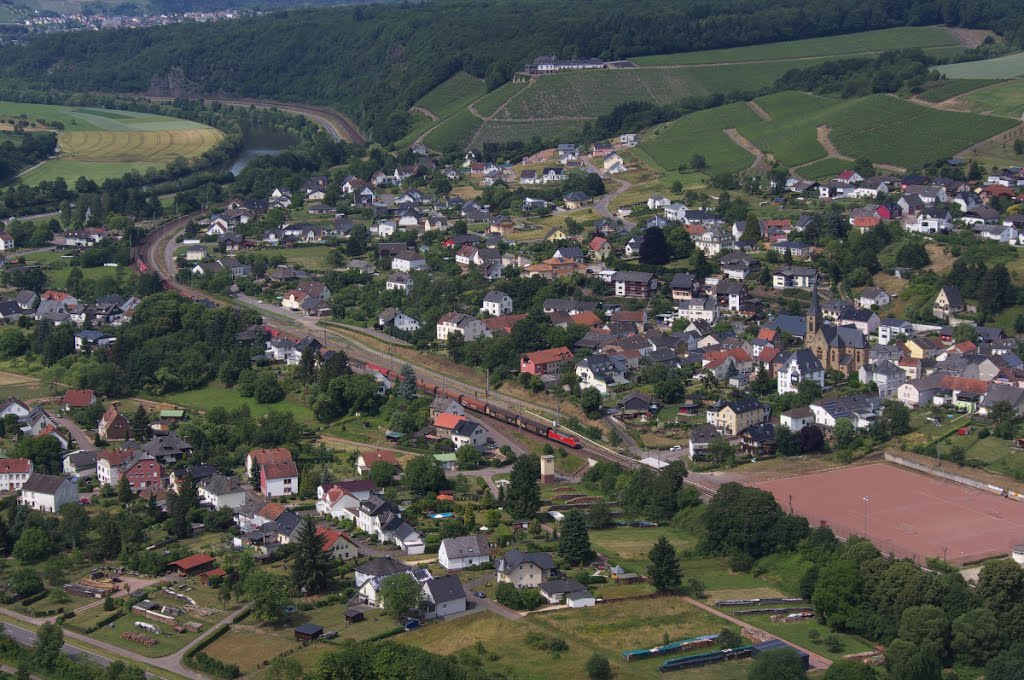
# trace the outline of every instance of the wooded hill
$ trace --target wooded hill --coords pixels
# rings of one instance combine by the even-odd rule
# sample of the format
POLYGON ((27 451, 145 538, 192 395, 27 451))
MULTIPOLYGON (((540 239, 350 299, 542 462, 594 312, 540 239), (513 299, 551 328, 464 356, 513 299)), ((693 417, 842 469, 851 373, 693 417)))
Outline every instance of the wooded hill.
POLYGON ((404 135, 409 125, 408 106, 461 69, 486 80, 489 89, 503 84, 527 62, 540 55, 613 58, 729 47, 898 26, 943 23, 996 29, 1014 43, 1024 42, 1024 10, 1013 3, 991 3, 984 0, 919 0, 910 4, 880 0, 837 0, 824 7, 816 0, 713 0, 702 3, 678 3, 667 0, 594 0, 585 4, 568 0, 498 0, 486 4, 468 0, 441 0, 416 6, 378 5, 295 10, 248 19, 208 24, 183 24, 149 29, 67 33, 41 36, 22 46, 0 47, 0 76, 13 86, 83 91, 143 92, 153 90, 207 94, 226 94, 331 105, 348 112, 379 141, 387 143, 404 135))

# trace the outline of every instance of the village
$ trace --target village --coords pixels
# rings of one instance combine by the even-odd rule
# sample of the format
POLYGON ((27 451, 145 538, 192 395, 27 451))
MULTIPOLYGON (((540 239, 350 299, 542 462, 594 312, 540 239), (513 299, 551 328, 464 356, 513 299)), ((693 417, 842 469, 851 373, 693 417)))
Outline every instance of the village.
MULTIPOLYGON (((851 168, 824 182, 770 175, 756 191, 683 189, 627 199, 639 134, 585 146, 566 143, 514 163, 480 162, 473 153, 447 164, 419 144, 360 178, 343 168, 255 196, 239 196, 156 227, 131 252, 131 265, 109 263, 130 235, 90 217, 41 248, 18 247, 14 220, 0 236, 6 291, 0 304, 0 371, 46 376, 50 389, 0 400, 0 493, 11 569, 4 613, 34 624, 61 622, 68 641, 141 663, 152 660, 182 677, 297 676, 341 640, 402 639, 436 649, 435 629, 469 630, 471 619, 519 621, 545 616, 571 628, 593 616, 629 617, 658 592, 682 595, 676 606, 699 623, 638 630, 615 647, 598 645, 619 674, 723 664, 785 646, 796 649, 805 668, 822 670, 841 660, 879 664, 886 658, 863 632, 829 631, 814 593, 773 570, 779 555, 810 565, 800 551, 813 536, 866 537, 889 556, 944 568, 976 583, 982 560, 1010 556, 1024 564, 1024 539, 1004 523, 1024 496, 1018 427, 1024 408, 1019 272, 1024 170, 1009 167, 973 180, 954 162, 946 175, 881 175, 851 168), (806 505, 799 491, 771 487, 787 477, 861 471, 886 476, 892 467, 941 471, 1013 508, 990 511, 983 545, 933 537, 927 517, 876 518, 882 496, 853 489, 853 510, 806 505), (715 502, 745 504, 731 495, 737 481, 804 523, 795 540, 701 548, 715 502), (82 274, 109 267, 135 283, 110 293, 82 274), (254 629, 267 632, 262 650, 242 643, 254 629), (664 662, 658 656, 700 649, 702 654, 664 662), (186 398, 212 386, 219 391, 202 403, 186 398), (138 526, 131 533, 109 528, 127 520, 138 526)), ((581 673, 583 649, 567 654, 564 668, 581 673)), ((529 654, 552 655, 541 637, 529 654)))

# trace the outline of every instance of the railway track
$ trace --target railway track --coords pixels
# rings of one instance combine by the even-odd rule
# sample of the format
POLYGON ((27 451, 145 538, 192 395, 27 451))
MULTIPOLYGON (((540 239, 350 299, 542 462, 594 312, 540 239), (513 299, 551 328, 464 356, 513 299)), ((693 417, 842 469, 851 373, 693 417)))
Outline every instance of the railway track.
MULTIPOLYGON (((207 300, 219 306, 248 307, 240 303, 231 304, 216 296, 177 282, 173 275, 174 267, 173 252, 168 243, 179 230, 198 217, 200 213, 193 213, 173 220, 150 232, 137 254, 148 269, 156 273, 167 288, 191 300, 207 300)), ((386 361, 389 356, 359 345, 350 339, 324 330, 325 345, 332 349, 341 349, 353 362, 353 369, 364 372, 370 370, 365 365, 386 361)), ((642 465, 637 459, 609 450, 579 437, 580 448, 575 450, 589 458, 616 463, 628 469, 633 469, 642 465)), ((414 365, 418 374, 444 385, 450 390, 459 391, 475 399, 479 398, 479 390, 474 386, 452 380, 449 376, 414 365)), ((474 411, 475 416, 507 434, 513 432, 553 445, 559 444, 545 437, 512 425, 479 411, 474 411)), ((282 321, 264 316, 264 325, 287 334, 306 333, 306 329, 298 324, 282 321)), ((525 403, 517 399, 497 394, 489 394, 485 396, 490 402, 507 408, 510 404, 520 416, 526 412, 525 403)), ((529 404, 534 410, 540 410, 536 404, 529 404)))

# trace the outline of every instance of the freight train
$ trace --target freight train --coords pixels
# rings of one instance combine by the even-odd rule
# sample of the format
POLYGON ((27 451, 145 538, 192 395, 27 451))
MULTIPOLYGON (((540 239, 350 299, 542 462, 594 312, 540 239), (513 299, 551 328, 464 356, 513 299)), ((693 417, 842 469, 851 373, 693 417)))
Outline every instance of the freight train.
MULTIPOLYGON (((465 408, 488 416, 545 438, 569 448, 580 449, 582 445, 578 438, 558 431, 544 423, 526 418, 509 410, 454 390, 442 387, 418 377, 416 378, 417 388, 429 394, 443 396, 459 403, 465 408)), ((367 370, 381 373, 393 382, 404 379, 397 372, 372 363, 365 363, 367 370)))

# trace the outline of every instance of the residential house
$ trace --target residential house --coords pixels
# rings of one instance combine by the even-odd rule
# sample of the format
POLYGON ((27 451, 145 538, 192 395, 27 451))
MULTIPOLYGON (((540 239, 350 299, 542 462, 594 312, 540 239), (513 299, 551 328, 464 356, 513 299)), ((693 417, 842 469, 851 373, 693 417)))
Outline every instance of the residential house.
POLYGON ((791 289, 795 288, 804 289, 809 289, 815 286, 818 274, 817 270, 809 267, 793 266, 786 266, 776 271, 773 275, 773 287, 777 289, 791 289))
POLYGON ((488 439, 487 432, 480 424, 468 419, 463 418, 452 428, 450 438, 456 448, 467 445, 482 449, 487 443, 488 439))
POLYGON ((116 342, 116 337, 106 333, 94 330, 84 330, 76 333, 74 337, 75 351, 80 352, 90 349, 108 347, 112 345, 116 342))
POLYGON ((351 561, 356 559, 359 555, 358 545, 344 532, 324 526, 318 526, 315 533, 323 539, 323 552, 327 553, 331 558, 346 561, 351 561))
POLYGON ((386 280, 386 290, 397 290, 402 292, 408 296, 413 286, 413 280, 409 275, 403 272, 397 272, 389 275, 386 280))
POLYGON ((260 485, 260 491, 265 497, 270 498, 280 496, 287 496, 298 492, 299 481, 297 467, 290 457, 287 461, 267 462, 260 465, 259 475, 260 485))
POLYGON ((857 299, 857 304, 863 309, 882 308, 889 304, 891 300, 891 296, 879 287, 868 286, 861 290, 857 299))
POLYGON ((550 554, 543 552, 523 552, 514 548, 498 559, 496 566, 497 583, 510 583, 520 588, 527 587, 535 587, 550 579, 555 571, 555 564, 550 554))
POLYGON ((858 378, 863 385, 874 383, 880 396, 884 399, 895 398, 901 385, 905 382, 906 374, 896 363, 883 359, 879 359, 861 367, 858 372, 858 378))
POLYGON ((777 390, 778 394, 794 393, 798 392, 799 385, 806 380, 824 388, 825 384, 825 370, 821 363, 811 350, 803 348, 788 352, 781 352, 776 360, 779 366, 777 373, 777 390))
POLYGON ((513 311, 513 303, 511 297, 502 291, 489 291, 484 298, 481 307, 481 313, 486 313, 493 317, 509 314, 513 311))
MULTIPOLYGON (((724 274, 731 279, 742 281, 752 274, 758 272, 761 266, 760 262, 756 259, 744 253, 734 251, 726 254, 719 260, 724 274)), ((673 286, 673 297, 675 297, 675 289, 673 286)))
POLYGON ((481 534, 443 539, 438 552, 438 563, 448 571, 460 570, 472 566, 489 563, 491 561, 489 544, 486 536, 481 534))
POLYGON ((827 397, 811 404, 810 408, 814 414, 816 424, 827 428, 833 428, 840 419, 848 420, 857 429, 862 429, 870 426, 879 415, 882 401, 880 397, 860 395, 854 395, 845 397, 827 397))
POLYGON ((24 458, 7 458, 5 459, 0 459, 0 492, 6 492, 19 490, 33 473, 33 464, 31 460, 24 458))
POLYGON ((246 504, 246 496, 245 491, 228 477, 219 474, 215 474, 199 482, 196 487, 197 493, 201 502, 207 504, 215 510, 226 508, 238 508, 246 504))
POLYGON ((131 430, 130 424, 126 417, 120 414, 115 403, 110 406, 105 412, 98 423, 97 432, 100 438, 107 441, 121 441, 129 438, 131 430))
POLYGON ((407 332, 416 332, 421 326, 420 322, 416 319, 406 314, 400 310, 392 307, 381 312, 378 317, 378 327, 385 329, 392 326, 400 331, 407 332))
POLYGON ((22 484, 18 503, 31 509, 45 512, 56 513, 65 505, 78 502, 77 485, 64 477, 37 473, 32 473, 22 484))
POLYGON ((565 346, 556 348, 541 350, 534 352, 523 354, 520 360, 520 372, 539 376, 560 373, 565 363, 574 359, 574 354, 565 346))
POLYGON ((947 318, 958 313, 962 312, 966 309, 962 295, 958 286, 952 285, 946 285, 941 288, 933 304, 933 315, 940 318, 947 318))
POLYGON ((614 284, 616 297, 650 298, 658 286, 658 278, 650 272, 619 271, 611 278, 614 284))
POLYGON ((95 451, 76 451, 64 455, 62 463, 62 470, 65 475, 73 479, 86 478, 92 478, 96 477, 97 471, 97 459, 95 451))
POLYGON ((716 438, 721 436, 713 425, 709 424, 697 424, 690 428, 688 435, 689 455, 691 460, 698 461, 705 460, 708 455, 708 451, 711 441, 716 438))
POLYGON ((391 270, 407 273, 414 271, 426 270, 428 268, 425 257, 420 253, 410 250, 404 250, 396 254, 392 259, 391 264, 391 270))
POLYGON ((909 337, 913 332, 913 325, 908 321, 892 318, 880 319, 877 331, 878 337, 878 343, 881 345, 887 345, 893 342, 899 337, 909 337))
POLYGON ((859 309, 848 309, 842 312, 838 317, 837 324, 841 326, 852 326, 856 328, 865 335, 872 335, 877 332, 880 325, 880 320, 877 314, 869 308, 861 308, 859 309))
POLYGON ((736 436, 749 427, 756 424, 768 422, 771 407, 753 398, 748 398, 738 401, 721 403, 707 409, 707 423, 713 425, 720 432, 725 435, 736 436))
POLYGON ((463 585, 458 576, 450 575, 427 580, 423 582, 422 587, 421 614, 425 620, 439 619, 465 612, 467 608, 466 595, 463 585))
POLYGON ((60 401, 63 406, 65 411, 69 411, 73 408, 83 408, 91 405, 95 403, 96 399, 94 391, 90 389, 68 389, 60 401))
POLYGON ((471 342, 486 334, 486 327, 480 320, 465 314, 454 312, 448 312, 438 320, 436 328, 436 337, 439 342, 446 342, 450 334, 454 333, 461 334, 465 342, 471 342))
POLYGON ((592 386, 605 396, 611 391, 630 382, 625 377, 626 369, 624 360, 605 355, 596 354, 585 358, 576 365, 575 372, 580 381, 580 388, 585 389, 592 386))

